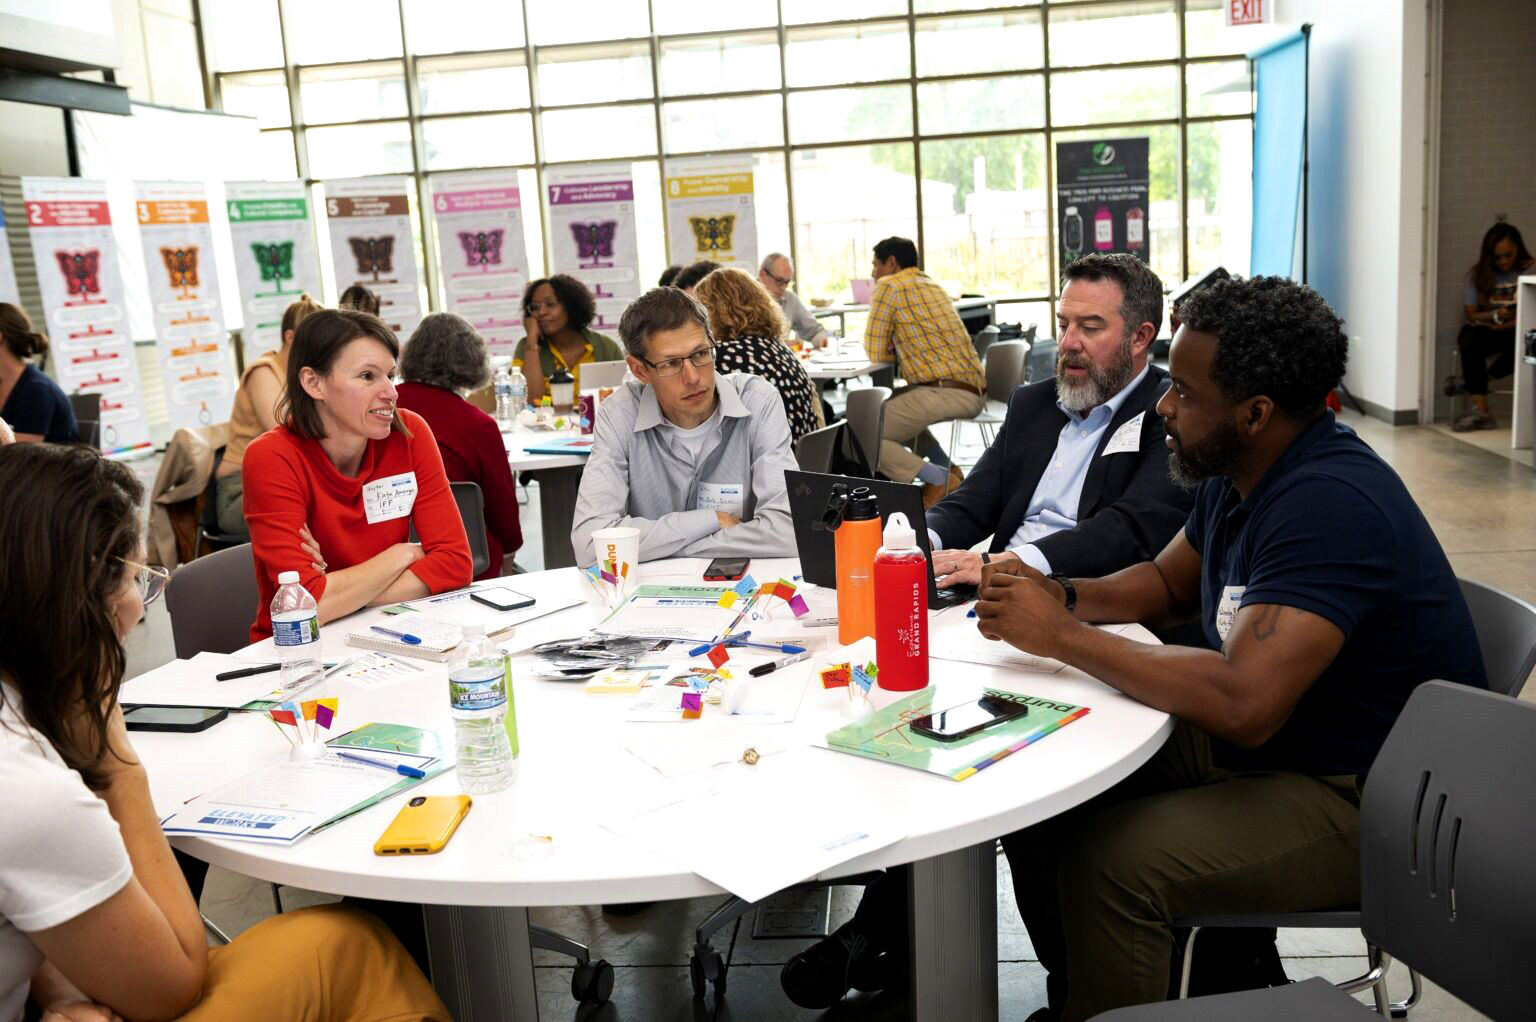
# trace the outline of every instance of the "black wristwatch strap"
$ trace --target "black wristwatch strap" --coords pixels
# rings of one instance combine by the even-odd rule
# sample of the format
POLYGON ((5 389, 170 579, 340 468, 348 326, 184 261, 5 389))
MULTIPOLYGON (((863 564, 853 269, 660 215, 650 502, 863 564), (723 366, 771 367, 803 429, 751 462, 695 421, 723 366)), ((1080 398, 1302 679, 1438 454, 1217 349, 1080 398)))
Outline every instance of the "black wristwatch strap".
POLYGON ((1064 574, 1058 572, 1054 572, 1047 576, 1061 585, 1064 591, 1065 597, 1064 607, 1069 614, 1074 612, 1077 600, 1077 591, 1071 578, 1064 574))

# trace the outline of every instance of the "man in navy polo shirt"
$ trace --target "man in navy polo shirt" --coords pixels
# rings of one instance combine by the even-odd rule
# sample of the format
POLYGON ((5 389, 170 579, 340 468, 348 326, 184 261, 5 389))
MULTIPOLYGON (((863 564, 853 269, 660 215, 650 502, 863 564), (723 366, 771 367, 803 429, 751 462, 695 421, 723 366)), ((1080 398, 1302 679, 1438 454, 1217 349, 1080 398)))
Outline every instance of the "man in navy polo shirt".
POLYGON ((1172 385, 1157 406, 1169 433, 1170 473, 1199 487, 1189 522, 1156 558, 1098 580, 1071 579, 1010 565, 986 570, 978 610, 980 632, 1035 654, 1059 658, 1178 720, 1164 749, 1126 781, 1073 811, 1005 839, 1021 912, 1048 975, 1049 1005, 1031 1018, 1077 1020, 1117 1006, 1160 1000, 1167 994, 1172 952, 1171 919, 1200 912, 1301 911, 1358 905, 1358 793, 1371 764, 1414 686, 1435 678, 1487 687, 1477 639, 1456 578, 1433 532, 1397 475, 1323 404, 1343 374, 1348 349, 1340 320, 1314 291, 1279 277, 1221 281, 1186 298, 1170 361, 1172 385), (1213 650, 1148 646, 1091 628, 1086 622, 1174 623, 1198 617, 1213 650))

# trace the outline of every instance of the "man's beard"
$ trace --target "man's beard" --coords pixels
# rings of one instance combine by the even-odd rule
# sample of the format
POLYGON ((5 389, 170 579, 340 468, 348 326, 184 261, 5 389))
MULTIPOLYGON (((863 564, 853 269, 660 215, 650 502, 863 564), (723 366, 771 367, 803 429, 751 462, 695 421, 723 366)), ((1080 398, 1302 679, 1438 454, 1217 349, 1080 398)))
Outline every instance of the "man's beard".
POLYGON ((1230 475, 1242 451, 1242 439, 1235 425, 1229 421, 1224 421, 1212 433, 1197 444, 1183 445, 1176 438, 1170 448, 1167 465, 1170 478, 1175 484, 1190 490, 1207 478, 1230 475))
POLYGON ((1103 404, 1116 394, 1136 374, 1131 351, 1133 337, 1127 336, 1121 345, 1110 357, 1106 365, 1099 367, 1082 355, 1063 351, 1059 354, 1056 366, 1058 399, 1065 408, 1076 413, 1086 412, 1103 404), (1087 376, 1080 380, 1072 380, 1064 374, 1067 367, 1086 369, 1087 376))

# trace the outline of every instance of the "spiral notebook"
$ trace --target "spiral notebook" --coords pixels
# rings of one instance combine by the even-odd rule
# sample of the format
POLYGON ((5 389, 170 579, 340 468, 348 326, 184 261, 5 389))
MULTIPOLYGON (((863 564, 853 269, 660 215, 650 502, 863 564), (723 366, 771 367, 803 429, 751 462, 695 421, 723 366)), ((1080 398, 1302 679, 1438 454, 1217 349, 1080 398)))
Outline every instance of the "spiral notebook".
POLYGON ((446 662, 462 638, 460 625, 435 619, 415 612, 389 616, 386 627, 393 631, 420 638, 420 644, 408 643, 369 629, 346 634, 346 642, 352 646, 399 655, 442 662, 446 662))

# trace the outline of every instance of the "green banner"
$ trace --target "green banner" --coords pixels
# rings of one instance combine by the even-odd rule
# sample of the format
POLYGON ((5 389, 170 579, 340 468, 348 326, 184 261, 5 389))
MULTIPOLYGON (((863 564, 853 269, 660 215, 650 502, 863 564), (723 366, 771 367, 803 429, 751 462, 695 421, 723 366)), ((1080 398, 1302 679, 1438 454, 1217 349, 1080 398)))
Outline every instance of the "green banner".
POLYGON ((288 220, 303 219, 307 217, 307 200, 303 198, 270 198, 272 199, 234 200, 227 202, 228 215, 231 220, 239 221, 288 220))

